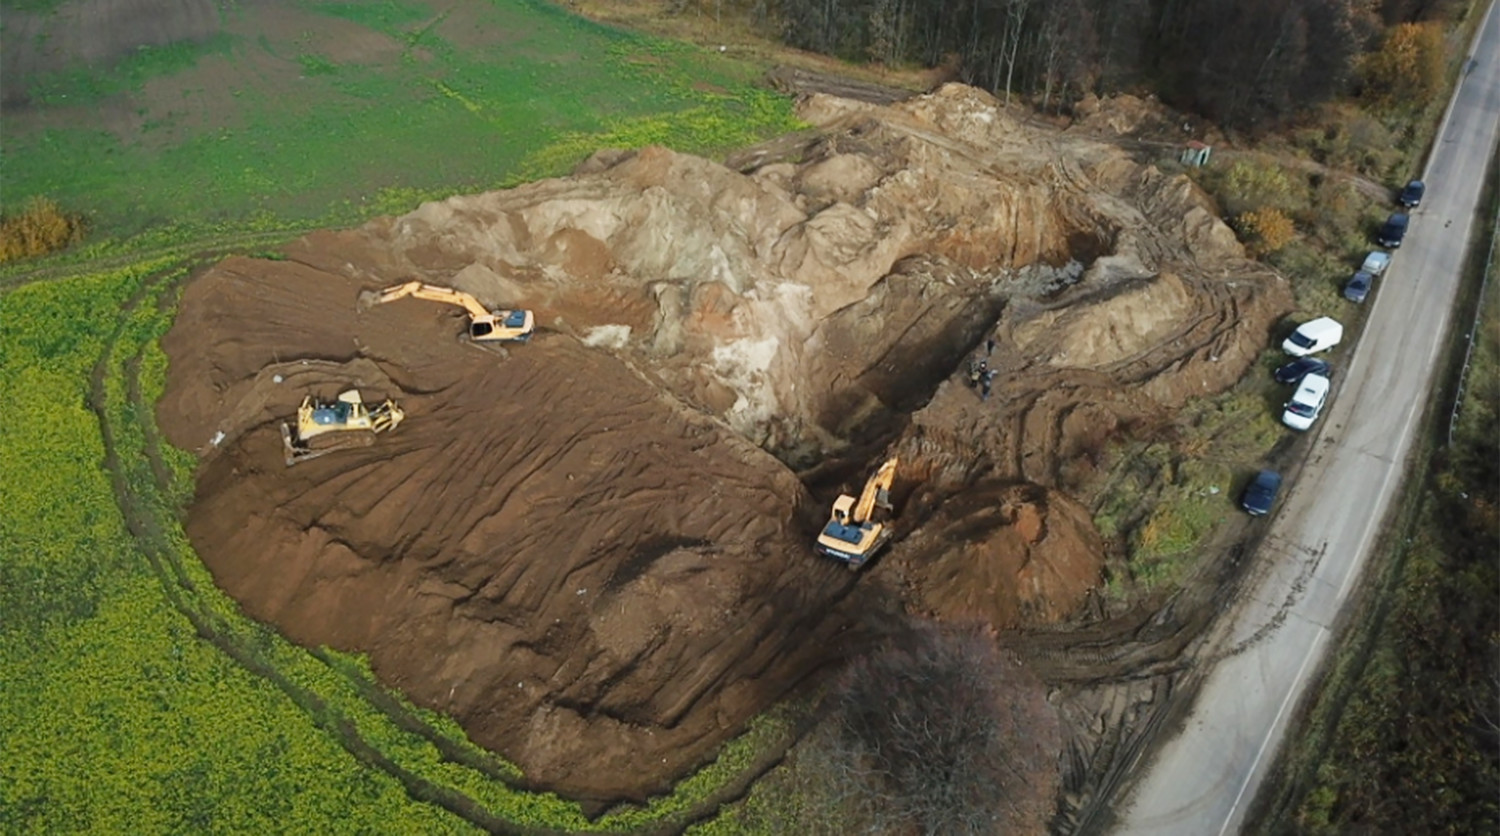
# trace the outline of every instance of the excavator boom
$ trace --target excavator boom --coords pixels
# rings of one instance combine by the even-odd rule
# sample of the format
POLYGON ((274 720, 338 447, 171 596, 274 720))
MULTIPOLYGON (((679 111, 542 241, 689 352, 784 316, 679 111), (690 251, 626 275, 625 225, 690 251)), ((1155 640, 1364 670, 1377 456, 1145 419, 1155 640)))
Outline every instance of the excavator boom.
POLYGON ((491 316, 491 312, 472 295, 456 289, 427 284, 419 281, 411 281, 402 284, 389 287, 381 291, 371 303, 373 305, 388 303, 408 296, 426 300, 461 306, 474 318, 491 316))
POLYGON ((877 506, 890 508, 888 493, 893 482, 898 459, 893 457, 882 464, 875 474, 868 480, 854 510, 854 521, 861 524, 870 520, 877 506))
POLYGON ((526 342, 534 332, 534 317, 530 310, 488 310, 475 296, 456 289, 433 285, 414 280, 386 288, 378 293, 365 292, 360 298, 361 308, 392 302, 408 296, 463 307, 469 315, 469 337, 477 343, 496 342, 526 342))

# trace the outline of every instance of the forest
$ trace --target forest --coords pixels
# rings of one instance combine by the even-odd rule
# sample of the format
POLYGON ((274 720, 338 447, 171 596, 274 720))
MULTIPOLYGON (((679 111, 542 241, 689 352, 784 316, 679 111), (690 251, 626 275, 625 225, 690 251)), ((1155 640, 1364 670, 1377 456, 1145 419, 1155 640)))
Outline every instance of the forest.
POLYGON ((1045 111, 1059 109, 1087 92, 1151 92, 1181 109, 1196 112, 1227 127, 1253 130, 1274 126, 1302 111, 1340 96, 1358 94, 1377 101, 1410 101, 1441 84, 1441 22, 1461 14, 1467 5, 1457 0, 795 0, 673 0, 674 8, 723 16, 725 3, 789 45, 849 60, 892 66, 948 67, 960 81, 985 88, 1008 101, 1019 95, 1045 111))

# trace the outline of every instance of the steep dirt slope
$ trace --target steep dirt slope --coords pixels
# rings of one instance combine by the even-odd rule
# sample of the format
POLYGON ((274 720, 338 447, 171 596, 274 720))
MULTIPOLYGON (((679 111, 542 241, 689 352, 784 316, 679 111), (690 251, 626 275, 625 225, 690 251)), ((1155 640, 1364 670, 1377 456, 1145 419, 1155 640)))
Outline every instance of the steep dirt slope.
POLYGON ((1191 183, 1137 164, 1115 148, 1014 122, 985 93, 950 85, 929 96, 886 107, 813 96, 801 108, 817 131, 738 155, 731 167, 657 148, 595 154, 573 176, 428 204, 405 216, 303 238, 282 261, 227 260, 189 286, 166 346, 172 366, 158 418, 172 441, 205 455, 188 533, 221 584, 249 610, 299 641, 367 652, 383 680, 456 717, 476 739, 516 760, 540 783, 592 798, 638 797, 664 786, 745 720, 862 635, 850 613, 870 613, 895 589, 916 612, 1004 624, 1066 617, 1098 579, 1102 547, 1086 510, 1071 498, 1103 441, 1240 375, 1290 300, 1283 280, 1248 259, 1191 183), (828 487, 857 487, 875 455, 899 452, 897 545, 861 582, 810 552, 828 487), (370 446, 284 469, 276 426, 307 392, 329 398, 348 385, 402 402, 408 421, 370 446), (411 299, 358 312, 359 292, 414 277, 471 291, 491 305, 534 308, 540 335, 500 357, 460 343, 462 312, 411 299), (993 337, 994 394, 985 402, 960 380, 965 358, 993 337))

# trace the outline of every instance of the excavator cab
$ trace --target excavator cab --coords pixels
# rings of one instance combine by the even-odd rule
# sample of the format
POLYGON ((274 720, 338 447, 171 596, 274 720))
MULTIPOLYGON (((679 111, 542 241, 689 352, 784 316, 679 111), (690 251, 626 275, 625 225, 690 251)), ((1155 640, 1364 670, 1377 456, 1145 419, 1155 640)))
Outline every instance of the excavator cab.
POLYGON ((509 341, 514 342, 528 342, 534 332, 534 319, 532 313, 526 310, 501 310, 485 317, 471 317, 469 332, 470 340, 477 342, 509 341))

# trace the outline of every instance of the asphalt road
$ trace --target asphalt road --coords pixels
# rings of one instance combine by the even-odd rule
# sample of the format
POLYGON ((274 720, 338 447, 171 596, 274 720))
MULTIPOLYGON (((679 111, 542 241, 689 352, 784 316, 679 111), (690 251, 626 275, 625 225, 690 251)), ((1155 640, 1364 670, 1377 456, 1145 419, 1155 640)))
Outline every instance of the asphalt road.
MULTIPOLYGON (((1476 59, 1456 92, 1426 171, 1427 195, 1386 275, 1376 281, 1368 324, 1351 359, 1346 350, 1334 350, 1335 392, 1315 427, 1310 456, 1290 494, 1284 494, 1249 583, 1249 598, 1223 620, 1210 642, 1222 659, 1208 673, 1183 730, 1159 750, 1118 808, 1118 833, 1207 835, 1237 833, 1286 733, 1306 686, 1324 659, 1335 618, 1364 566, 1402 478, 1416 426, 1429 398, 1435 364, 1448 329, 1470 233, 1493 219, 1475 217, 1483 179, 1500 133, 1500 19, 1491 7, 1471 54, 1476 59)), ((1465 311, 1458 321, 1465 328, 1473 313, 1465 311)))

